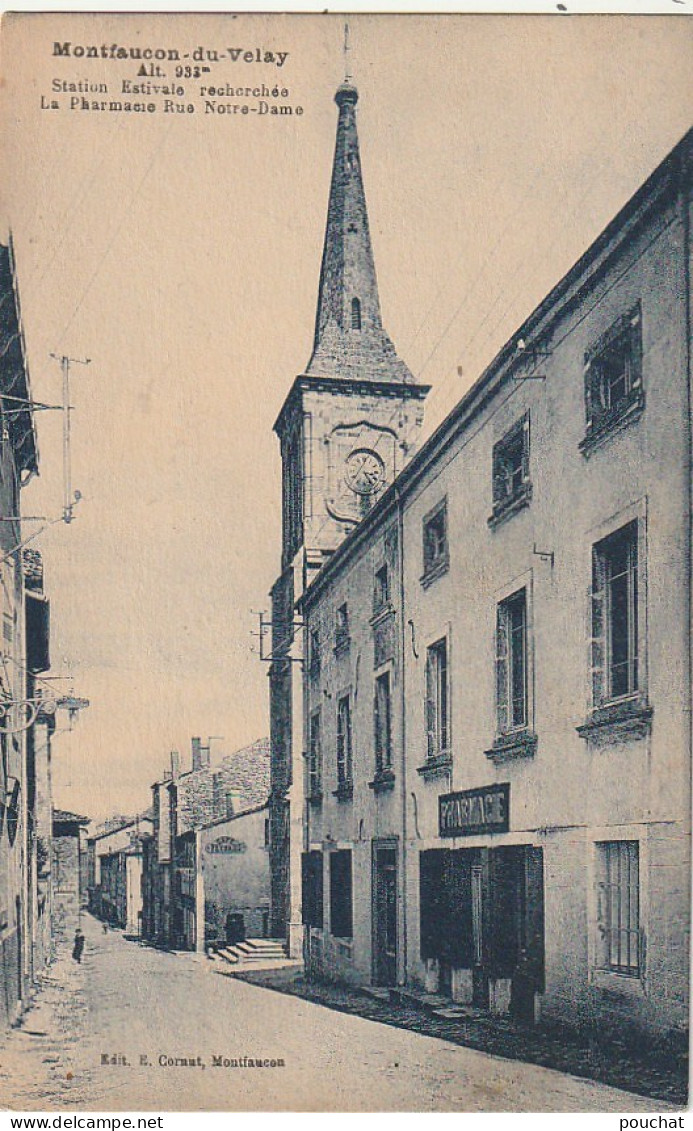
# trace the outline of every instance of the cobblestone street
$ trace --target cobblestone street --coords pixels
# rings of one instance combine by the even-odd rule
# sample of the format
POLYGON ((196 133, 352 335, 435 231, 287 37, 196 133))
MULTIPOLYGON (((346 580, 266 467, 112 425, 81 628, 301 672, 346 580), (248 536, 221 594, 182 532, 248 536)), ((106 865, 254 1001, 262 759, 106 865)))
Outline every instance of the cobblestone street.
POLYGON ((388 1026, 219 975, 205 957, 156 951, 126 940, 119 932, 102 933, 100 925, 85 915, 86 949, 81 967, 64 954, 54 963, 21 1027, 12 1031, 0 1051, 0 1094, 4 1106, 17 1110, 141 1110, 548 1111, 670 1111, 664 1104, 547 1069, 495 1057, 417 1033, 388 1026), (232 1067, 232 1062, 244 1059, 285 1062, 278 1067, 232 1067), (167 1064, 178 1057, 195 1062, 193 1066, 167 1064), (213 1065, 213 1056, 230 1064, 213 1065), (104 1056, 116 1063, 101 1064, 104 1056))

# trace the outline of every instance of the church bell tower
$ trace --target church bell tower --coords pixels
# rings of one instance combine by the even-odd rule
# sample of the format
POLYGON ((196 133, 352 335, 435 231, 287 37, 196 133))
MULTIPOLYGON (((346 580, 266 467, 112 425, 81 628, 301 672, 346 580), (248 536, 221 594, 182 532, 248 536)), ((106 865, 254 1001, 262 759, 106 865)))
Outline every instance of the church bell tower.
POLYGON ((296 631, 295 603, 323 563, 375 504, 411 457, 423 420, 423 401, 430 387, 417 383, 383 327, 362 175, 356 120, 357 88, 346 80, 334 95, 339 111, 312 352, 304 373, 296 377, 275 424, 282 455, 282 572, 272 590, 272 662, 270 668, 270 736, 271 740, 270 855, 272 882, 272 935, 288 938, 291 953, 300 953, 300 864, 303 805, 301 679, 297 660, 300 655, 300 633, 296 631))

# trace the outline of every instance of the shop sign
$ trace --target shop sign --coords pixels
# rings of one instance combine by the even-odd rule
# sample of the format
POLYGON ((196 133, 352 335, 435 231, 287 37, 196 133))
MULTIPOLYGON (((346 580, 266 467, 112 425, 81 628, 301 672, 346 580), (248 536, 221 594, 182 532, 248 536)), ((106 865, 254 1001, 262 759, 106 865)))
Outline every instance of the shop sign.
POLYGON ((487 787, 451 793, 439 797, 439 836, 444 837, 451 837, 501 832, 506 832, 509 828, 509 783, 491 785, 487 787))
POLYGON ((247 847, 245 843, 237 840, 229 836, 223 836, 206 845, 205 851, 209 854, 229 854, 244 853, 247 847))

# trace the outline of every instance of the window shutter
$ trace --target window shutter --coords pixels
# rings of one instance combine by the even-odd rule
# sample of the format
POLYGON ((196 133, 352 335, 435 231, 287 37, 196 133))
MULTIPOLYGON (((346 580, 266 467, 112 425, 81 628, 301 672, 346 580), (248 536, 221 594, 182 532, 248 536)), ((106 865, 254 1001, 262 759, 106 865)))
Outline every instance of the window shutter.
POLYGON ((590 593, 589 660, 591 685, 592 707, 598 707, 607 699, 608 690, 606 686, 606 589, 605 566, 603 561, 597 553, 593 551, 593 581, 590 593))
POLYGON ((544 988, 544 895, 543 848, 530 846, 526 850, 526 954, 528 966, 535 980, 535 989, 542 993, 544 988))
POLYGON ((351 938, 353 933, 352 924, 352 863, 350 850, 339 850, 331 853, 329 858, 330 868, 330 932, 334 937, 343 938, 351 938))
POLYGON ((524 419, 522 425, 523 432, 522 433, 523 442, 522 453, 522 477, 523 483, 529 482, 530 475, 529 470, 530 436, 530 419, 528 413, 524 419))
POLYGON ((496 693, 497 725, 499 733, 507 732, 508 726, 508 647, 506 614, 503 605, 498 605, 497 610, 496 637, 496 693))
POLYGON ((429 650, 426 663, 426 689, 425 706, 427 737, 427 754, 428 758, 432 758, 436 754, 435 713, 435 684, 432 657, 429 650))
POLYGON ((499 848, 491 850, 489 855, 490 897, 489 973, 498 978, 511 977, 516 969, 518 960, 518 951, 515 915, 514 885, 513 881, 517 882, 517 850, 499 848))
POLYGON ((444 932, 442 922, 444 918, 444 862, 446 850, 433 849, 420 852, 419 859, 420 925, 420 954, 422 960, 440 957, 441 949, 441 939, 444 932))
POLYGON ((639 389, 642 384, 642 339, 640 306, 638 306, 631 313, 628 320, 629 350, 631 371, 630 378, 631 390, 639 389))
POLYGON ((591 358, 587 355, 585 355, 583 372, 584 384, 585 414, 587 427, 590 428, 593 422, 592 386, 593 376, 593 367, 591 358))
POLYGON ((498 441, 493 447, 492 455, 493 501, 495 503, 501 502, 505 497, 506 493, 505 486, 505 478, 503 464, 501 457, 501 445, 498 441))
POLYGON ((315 925, 316 914, 314 877, 313 870, 313 853, 305 852, 301 856, 302 874, 302 923, 308 926, 315 925))
POLYGON ((443 938, 443 957, 455 968, 471 968, 473 964, 473 941, 471 879, 471 861, 472 853, 467 850, 446 851, 444 885, 446 899, 445 932, 443 938))

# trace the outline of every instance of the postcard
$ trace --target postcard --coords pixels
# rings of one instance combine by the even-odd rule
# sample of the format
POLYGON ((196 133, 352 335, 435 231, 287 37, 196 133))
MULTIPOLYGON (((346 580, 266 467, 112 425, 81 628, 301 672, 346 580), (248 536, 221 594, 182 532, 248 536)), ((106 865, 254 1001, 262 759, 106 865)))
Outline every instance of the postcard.
POLYGON ((687 1099, 690 884, 691 655, 691 415, 692 21, 683 15, 569 15, 548 15, 7 13, 1 25, 0 566, 2 613, 0 711, 0 1103, 11 1111, 142 1111, 138 1126, 156 1126, 161 1112, 654 1112, 673 1128, 687 1099))

